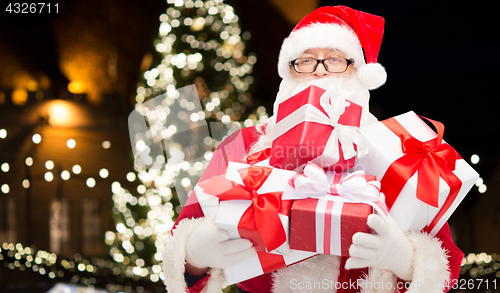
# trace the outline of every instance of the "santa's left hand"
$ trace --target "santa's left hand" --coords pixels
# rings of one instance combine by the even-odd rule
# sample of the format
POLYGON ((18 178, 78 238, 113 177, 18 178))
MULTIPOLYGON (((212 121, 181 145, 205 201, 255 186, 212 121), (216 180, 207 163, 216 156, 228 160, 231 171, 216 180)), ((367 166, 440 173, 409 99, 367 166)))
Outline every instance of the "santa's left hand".
POLYGON ((388 216, 386 220, 377 214, 373 214, 368 217, 367 225, 374 230, 376 234, 370 234, 359 232, 353 235, 353 243, 349 249, 350 257, 344 266, 348 269, 370 267, 388 270, 392 271, 396 276, 403 280, 412 281, 414 249, 411 243, 392 217, 388 216))

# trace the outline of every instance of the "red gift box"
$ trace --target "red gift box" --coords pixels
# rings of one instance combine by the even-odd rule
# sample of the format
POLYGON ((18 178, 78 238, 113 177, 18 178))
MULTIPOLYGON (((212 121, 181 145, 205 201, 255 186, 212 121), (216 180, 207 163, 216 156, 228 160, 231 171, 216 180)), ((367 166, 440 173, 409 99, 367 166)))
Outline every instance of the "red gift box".
POLYGON ((290 218, 290 231, 289 236, 291 249, 336 255, 349 256, 348 250, 352 242, 352 236, 357 232, 369 233, 370 229, 367 225, 367 218, 375 209, 383 216, 388 214, 387 208, 380 198, 380 182, 376 181, 374 176, 366 175, 363 171, 345 172, 326 171, 311 162, 304 167, 304 173, 292 177, 282 196, 283 199, 294 199, 291 209, 290 218))
POLYGON ((311 86, 279 104, 276 116, 276 124, 273 130, 274 137, 271 152, 270 164, 278 168, 292 170, 310 161, 326 169, 341 171, 351 168, 354 164, 356 153, 362 156, 366 151, 363 137, 358 132, 361 117, 362 107, 340 97, 333 91, 327 91, 316 86, 311 86))
POLYGON ((292 203, 290 230, 290 248, 298 250, 314 252, 326 254, 349 256, 349 248, 352 243, 352 236, 357 232, 361 232, 370 233, 370 229, 367 225, 367 218, 372 212, 372 208, 370 205, 357 203, 347 203, 322 199, 310 199, 296 200, 292 203))

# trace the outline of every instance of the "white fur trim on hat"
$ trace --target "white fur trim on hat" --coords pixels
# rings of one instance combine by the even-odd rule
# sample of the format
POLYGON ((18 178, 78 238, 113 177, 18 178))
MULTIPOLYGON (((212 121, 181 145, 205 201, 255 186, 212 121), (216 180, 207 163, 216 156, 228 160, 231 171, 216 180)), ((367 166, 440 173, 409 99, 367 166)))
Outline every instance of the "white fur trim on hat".
POLYGON ((313 48, 333 48, 341 51, 346 54, 346 58, 353 59, 355 68, 365 64, 362 48, 355 32, 350 28, 345 26, 321 23, 316 23, 292 32, 289 37, 285 39, 281 48, 278 64, 278 71, 281 78, 291 77, 289 65, 291 61, 299 57, 305 50, 313 48))
POLYGON ((332 48, 343 52, 348 59, 352 59, 354 62, 353 66, 357 72, 360 81, 367 86, 370 90, 378 88, 386 82, 387 74, 383 66, 378 63, 372 63, 366 64, 363 52, 362 47, 356 34, 351 28, 336 24, 316 23, 292 32, 289 37, 284 40, 279 56, 278 65, 278 72, 281 78, 290 78, 290 62, 295 59, 300 57, 303 52, 312 48, 332 48))

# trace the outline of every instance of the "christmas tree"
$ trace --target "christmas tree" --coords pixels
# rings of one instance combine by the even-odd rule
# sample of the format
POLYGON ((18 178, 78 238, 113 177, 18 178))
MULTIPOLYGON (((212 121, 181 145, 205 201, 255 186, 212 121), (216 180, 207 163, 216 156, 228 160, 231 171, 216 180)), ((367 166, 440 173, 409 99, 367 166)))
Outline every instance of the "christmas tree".
POLYGON ((133 182, 137 177, 141 182, 136 191, 125 190, 117 181, 112 185, 116 231, 106 231, 106 243, 111 247, 110 254, 116 262, 129 265, 135 275, 145 277, 149 275, 152 282, 161 279, 159 262, 175 219, 187 197, 208 164, 215 147, 228 135, 241 128, 251 126, 268 119, 265 107, 252 108, 250 90, 253 82, 252 69, 257 57, 245 54, 245 41, 249 41, 250 33, 240 31, 239 20, 232 6, 220 0, 203 1, 168 0, 169 8, 160 17, 159 34, 153 45, 161 58, 155 67, 145 72, 143 80, 138 83, 135 110, 129 118, 129 127, 137 174, 130 173, 127 179, 133 182))

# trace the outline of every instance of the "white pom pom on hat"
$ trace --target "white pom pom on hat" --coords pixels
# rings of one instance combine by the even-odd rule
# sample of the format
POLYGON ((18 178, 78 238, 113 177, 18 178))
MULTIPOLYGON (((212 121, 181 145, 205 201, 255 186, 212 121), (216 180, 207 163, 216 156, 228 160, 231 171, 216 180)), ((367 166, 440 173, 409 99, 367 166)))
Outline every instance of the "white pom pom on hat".
POLYGON ((387 78, 387 74, 383 66, 379 63, 370 63, 362 65, 358 69, 358 76, 359 80, 367 86, 369 90, 375 89, 379 87, 385 83, 387 78))
POLYGON ((303 18, 294 28, 288 38, 284 40, 279 56, 278 67, 279 74, 282 78, 290 77, 289 65, 291 61, 299 57, 305 50, 313 48, 332 48, 344 52, 347 58, 352 59, 359 78, 369 89, 376 89, 385 83, 387 75, 383 66, 376 62, 382 41, 384 26, 384 18, 356 10, 345 6, 325 6, 315 10, 303 18))

